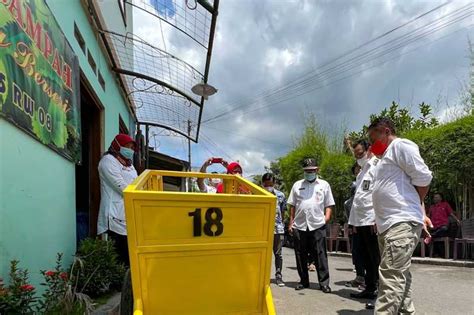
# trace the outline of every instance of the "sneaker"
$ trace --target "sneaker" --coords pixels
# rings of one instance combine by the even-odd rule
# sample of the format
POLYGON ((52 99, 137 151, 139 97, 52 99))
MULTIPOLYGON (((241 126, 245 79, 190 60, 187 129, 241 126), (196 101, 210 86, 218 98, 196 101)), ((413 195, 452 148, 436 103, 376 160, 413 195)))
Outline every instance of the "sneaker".
POLYGON ((311 272, 315 272, 316 270, 316 266, 314 264, 310 264, 308 270, 311 272))
POLYGON ((285 284, 282 279, 277 279, 276 282, 277 286, 282 287, 286 286, 285 285, 285 284))

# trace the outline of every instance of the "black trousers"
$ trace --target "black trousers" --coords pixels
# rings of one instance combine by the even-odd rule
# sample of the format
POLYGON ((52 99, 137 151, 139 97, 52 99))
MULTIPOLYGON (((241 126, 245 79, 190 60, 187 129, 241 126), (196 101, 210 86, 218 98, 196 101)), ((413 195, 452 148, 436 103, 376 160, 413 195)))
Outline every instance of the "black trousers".
POLYGON ((275 259, 275 271, 276 269, 275 275, 276 279, 282 279, 282 267, 283 263, 282 254, 282 250, 284 238, 284 234, 274 234, 273 251, 275 259))
POLYGON ((321 286, 327 286, 329 283, 329 273, 326 243, 326 225, 320 228, 312 231, 303 231, 295 229, 294 232, 294 244, 297 268, 300 279, 300 283, 304 285, 309 285, 309 275, 307 266, 309 253, 312 253, 316 259, 318 281, 321 286))
POLYGON ((352 260, 355 267, 356 273, 357 276, 361 277, 365 277, 365 270, 363 261, 362 252, 360 248, 362 244, 359 233, 353 233, 352 236, 352 260))
POLYGON ((378 270, 380 262, 380 255, 378 243, 377 235, 374 231, 373 226, 360 226, 356 228, 356 233, 359 238, 359 246, 358 250, 361 258, 362 258, 362 263, 365 270, 365 278, 366 290, 370 292, 375 292, 377 288, 378 274, 378 270))
POLYGON ((448 225, 444 225, 439 227, 438 227, 431 230, 430 233, 433 238, 442 237, 447 237, 448 235, 449 230, 449 226, 448 225))
POLYGON ((114 241, 114 245, 118 255, 119 262, 123 263, 126 267, 130 267, 129 259, 129 255, 127 237, 126 235, 122 235, 114 232, 108 229, 107 233, 110 238, 114 241))

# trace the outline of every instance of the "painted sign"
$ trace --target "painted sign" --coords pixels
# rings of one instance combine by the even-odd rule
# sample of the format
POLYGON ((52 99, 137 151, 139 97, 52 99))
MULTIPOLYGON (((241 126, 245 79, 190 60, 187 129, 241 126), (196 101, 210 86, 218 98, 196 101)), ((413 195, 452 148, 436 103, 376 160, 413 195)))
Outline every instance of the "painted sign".
POLYGON ((81 137, 79 84, 79 66, 77 58, 44 0, 0 0, 0 116, 9 121, 68 159, 76 162, 80 160, 81 137))

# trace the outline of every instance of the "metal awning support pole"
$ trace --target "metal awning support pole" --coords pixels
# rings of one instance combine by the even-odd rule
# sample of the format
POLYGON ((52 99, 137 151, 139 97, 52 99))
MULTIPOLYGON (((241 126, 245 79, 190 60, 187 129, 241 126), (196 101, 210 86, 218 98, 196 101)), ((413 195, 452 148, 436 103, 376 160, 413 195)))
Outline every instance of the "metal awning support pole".
POLYGON ((146 151, 145 152, 146 160, 145 165, 147 170, 149 167, 149 125, 147 124, 145 125, 146 129, 145 136, 146 141, 145 148, 146 151))

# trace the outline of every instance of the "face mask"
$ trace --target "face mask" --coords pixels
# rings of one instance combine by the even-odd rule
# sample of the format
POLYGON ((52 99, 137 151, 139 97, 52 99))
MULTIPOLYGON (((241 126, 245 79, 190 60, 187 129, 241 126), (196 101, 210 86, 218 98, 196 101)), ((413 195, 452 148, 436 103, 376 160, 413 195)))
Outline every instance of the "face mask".
POLYGON ((219 178, 214 178, 210 180, 212 181, 211 182, 212 184, 217 186, 218 185, 222 182, 221 181, 219 178))
POLYGON ((264 189, 271 193, 275 192, 274 191, 274 187, 264 187, 264 189))
POLYGON ((134 155, 134 150, 126 147, 120 147, 120 154, 125 158, 129 160, 132 160, 134 155))
POLYGON ((371 146, 370 150, 373 153, 377 156, 382 156, 385 152, 388 147, 388 145, 386 142, 382 142, 382 140, 376 140, 371 146))
POLYGON ((368 160, 367 155, 363 155, 365 156, 359 159, 357 159, 357 162, 360 167, 364 167, 364 166, 367 162, 368 160))
POLYGON ((310 181, 308 182, 312 182, 315 181, 317 177, 316 173, 313 173, 305 172, 304 175, 305 180, 310 181))

